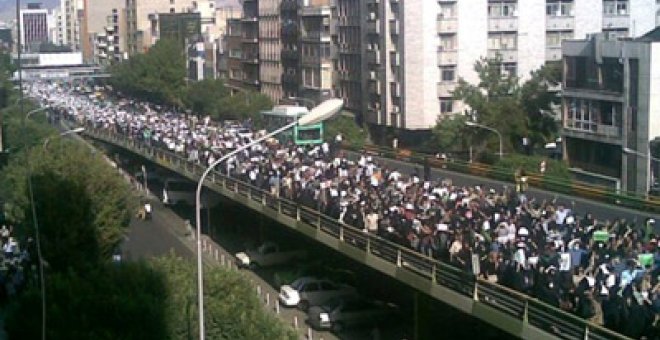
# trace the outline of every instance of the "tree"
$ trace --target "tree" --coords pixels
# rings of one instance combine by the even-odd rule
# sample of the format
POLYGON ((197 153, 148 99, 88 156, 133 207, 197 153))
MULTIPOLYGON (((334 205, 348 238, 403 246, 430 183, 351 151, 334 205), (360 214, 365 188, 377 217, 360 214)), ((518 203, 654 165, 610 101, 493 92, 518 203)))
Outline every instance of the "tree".
MULTIPOLYGON (((27 189, 28 159, 31 169, 36 209, 40 226, 44 232, 44 244, 53 243, 52 252, 45 253, 45 260, 61 263, 54 258, 68 258, 60 253, 64 247, 80 248, 78 242, 93 242, 90 249, 84 248, 90 261, 100 258, 108 259, 123 237, 136 203, 132 197, 129 185, 105 162, 101 155, 91 153, 89 148, 81 144, 53 136, 47 151, 40 145, 31 149, 24 150, 13 156, 9 163, 0 175, 0 194, 11 203, 7 212, 10 219, 25 227, 18 231, 28 235, 32 234, 31 208, 27 189)), ((75 266, 79 263, 62 261, 63 266, 75 266)))
POLYGON ((363 129, 358 125, 353 117, 340 115, 325 122, 325 140, 333 140, 337 134, 341 133, 344 141, 349 144, 360 148, 365 144, 365 134, 363 129))
MULTIPOLYGON (((207 267, 204 274, 204 285, 206 330, 208 338, 217 339, 297 339, 296 334, 273 316, 265 311, 255 294, 252 286, 241 274, 216 267, 207 267)), ((155 269, 165 275, 168 300, 166 302, 168 332, 173 339, 193 338, 198 328, 198 321, 196 309, 196 282, 190 278, 195 277, 195 266, 189 261, 171 255, 166 257, 154 259, 152 264, 155 269)))
POLYGON ((186 92, 186 95, 184 99, 184 104, 195 113, 203 115, 210 114, 215 115, 220 109, 221 101, 230 94, 228 89, 221 80, 204 79, 204 80, 190 84, 186 92))
POLYGON ((472 135, 471 131, 465 127, 465 123, 468 117, 465 115, 458 115, 451 117, 439 118, 437 123, 432 130, 432 138, 427 144, 434 147, 428 149, 434 149, 443 152, 452 152, 461 151, 468 147, 465 143, 468 141, 465 136, 472 135))
MULTIPOLYGON (((519 101, 520 89, 518 85, 519 78, 512 74, 503 74, 501 57, 493 59, 483 58, 475 63, 475 69, 479 77, 478 85, 470 84, 461 78, 453 94, 455 99, 461 100, 472 109, 471 118, 482 124, 498 130, 503 136, 505 149, 510 149, 518 143, 527 132, 526 114, 519 101)), ((493 148, 497 149, 498 137, 493 133, 482 133, 476 136, 473 142, 483 147, 485 142, 491 142, 493 148)))
POLYGON ((532 145, 544 144, 551 141, 556 137, 559 128, 553 112, 560 103, 560 98, 557 89, 561 81, 561 64, 557 62, 548 62, 539 69, 531 72, 531 76, 529 80, 524 83, 521 89, 521 102, 524 109, 528 116, 528 124, 532 145))
MULTIPOLYGON (((522 147, 521 141, 523 137, 530 137, 533 146, 552 140, 558 128, 552 113, 559 101, 556 91, 552 91, 559 83, 561 75, 560 68, 557 63, 550 63, 531 73, 530 78, 520 86, 520 80, 516 75, 502 73, 502 61, 499 56, 493 59, 483 58, 475 63, 475 69, 479 78, 478 85, 470 84, 461 78, 453 94, 455 99, 463 101, 472 111, 466 113, 469 118, 481 124, 494 128, 502 134, 505 150, 514 150, 522 147)), ((484 148, 487 142, 491 149, 497 148, 497 135, 480 131, 483 133, 476 134, 472 141, 478 150, 484 148)), ((436 136, 459 136, 456 132, 456 124, 442 120, 434 130, 436 136)))
POLYGON ((117 90, 134 98, 161 104, 183 107, 183 98, 185 94, 186 78, 186 64, 184 52, 176 41, 161 39, 146 53, 133 56, 129 60, 113 65, 110 69, 112 76, 108 82, 117 90))
POLYGON ((260 111, 272 109, 273 104, 269 97, 260 93, 247 91, 245 92, 240 92, 231 96, 226 96, 219 101, 218 109, 214 117, 221 120, 232 119, 244 120, 247 119, 252 119, 256 126, 260 126, 261 118, 260 111))
MULTIPOLYGON (((47 339, 162 339, 175 338, 167 334, 166 304, 167 298, 166 281, 162 273, 152 268, 148 263, 99 264, 96 268, 90 268, 83 272, 68 270, 62 272, 54 271, 49 272, 46 279, 47 303, 47 339)), ((9 306, 5 325, 10 339, 40 339, 41 309, 40 291, 34 286, 23 293, 9 306)))

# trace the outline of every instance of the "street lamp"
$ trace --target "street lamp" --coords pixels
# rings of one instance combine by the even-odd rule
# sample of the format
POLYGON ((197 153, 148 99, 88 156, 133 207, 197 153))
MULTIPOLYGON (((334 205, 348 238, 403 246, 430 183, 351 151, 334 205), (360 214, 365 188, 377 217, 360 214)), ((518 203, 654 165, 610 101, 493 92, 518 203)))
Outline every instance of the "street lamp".
POLYGON ((644 158, 649 159, 656 162, 660 162, 660 159, 652 156, 649 155, 651 154, 644 154, 636 150, 626 147, 622 147, 622 151, 627 154, 631 154, 644 158))
POLYGON ((499 158, 502 159, 503 155, 503 141, 501 133, 497 130, 491 127, 480 124, 470 121, 466 121, 465 124, 467 126, 485 129, 493 132, 498 135, 499 141, 499 158))
MULTIPOLYGON (((66 136, 72 134, 77 134, 82 132, 86 129, 82 127, 78 127, 73 129, 62 132, 58 135, 61 137, 66 136)), ((43 145, 43 149, 46 149, 48 144, 50 140, 50 137, 49 137, 45 139, 43 145)))
POLYGON ((308 113, 296 121, 294 121, 267 134, 225 155, 211 164, 203 173, 199 180, 196 191, 196 218, 197 258, 198 280, 199 338, 203 340, 205 339, 204 320, 203 280, 201 242, 201 192, 205 179, 212 170, 218 165, 233 156, 244 151, 261 142, 290 129, 298 125, 312 125, 326 120, 337 114, 343 106, 343 99, 329 99, 315 107, 308 113))
POLYGON ((30 111, 25 115, 25 119, 27 120, 31 117, 30 116, 36 113, 44 111, 50 108, 50 106, 44 106, 30 111))

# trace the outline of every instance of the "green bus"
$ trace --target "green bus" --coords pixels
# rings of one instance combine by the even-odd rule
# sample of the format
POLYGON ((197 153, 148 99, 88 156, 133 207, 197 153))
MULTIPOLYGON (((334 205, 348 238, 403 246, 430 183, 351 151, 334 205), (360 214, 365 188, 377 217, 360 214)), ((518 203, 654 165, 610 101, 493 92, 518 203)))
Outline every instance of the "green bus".
MULTIPOLYGON (((261 111, 265 128, 269 132, 292 122, 310 112, 304 107, 289 105, 279 105, 268 111, 261 111)), ((277 139, 282 143, 292 141, 297 145, 313 145, 323 143, 323 133, 324 127, 322 121, 321 123, 303 126, 297 126, 292 130, 280 133, 277 139)))

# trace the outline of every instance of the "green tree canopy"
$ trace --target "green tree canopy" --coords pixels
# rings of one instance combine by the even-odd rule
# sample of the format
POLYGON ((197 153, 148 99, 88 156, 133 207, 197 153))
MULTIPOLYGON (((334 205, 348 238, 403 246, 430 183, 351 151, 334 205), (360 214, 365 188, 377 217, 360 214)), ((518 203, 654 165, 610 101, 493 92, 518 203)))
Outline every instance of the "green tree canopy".
MULTIPOLYGON (((45 234, 52 236, 52 240, 44 240, 44 244, 54 243, 53 253, 45 253, 44 258, 48 261, 55 260, 48 257, 59 252, 61 247, 79 248, 81 240, 89 241, 91 236, 98 250, 87 254, 91 262, 96 260, 95 256, 108 259, 123 237, 135 205, 129 186, 99 154, 94 153, 87 147, 78 143, 60 138, 53 137, 46 149, 40 145, 13 156, 0 176, 0 193, 11 204, 7 212, 10 219, 28 227, 21 231, 32 235, 31 210, 27 187, 27 168, 28 160, 31 167, 36 208, 39 224, 45 234)), ((65 260, 62 265, 68 265, 65 260)))
MULTIPOLYGON (((464 112, 468 119, 497 130, 502 134, 505 150, 515 150, 522 147, 522 137, 530 137, 533 146, 552 140, 556 135, 558 128, 552 113, 559 101, 555 88, 559 83, 561 73, 557 64, 550 63, 531 73, 529 79, 519 86, 520 80, 516 75, 503 72, 501 56, 493 59, 483 58, 476 62, 474 68, 480 80, 477 84, 471 84, 461 78, 453 94, 455 99, 463 101, 471 110, 464 112)), ((460 139, 466 130, 456 124, 464 124, 464 120, 441 119, 433 130, 435 142, 444 149, 450 146, 453 138, 460 139)), ((497 150, 498 138, 493 132, 480 131, 471 138, 471 145, 482 151, 487 147, 492 150, 497 150)))
POLYGON ((179 45, 174 41, 166 39, 161 39, 146 53, 133 56, 128 60, 112 66, 110 70, 112 76, 108 81, 115 89, 125 94, 139 99, 161 104, 183 106, 183 99, 186 82, 186 66, 185 53, 179 45))

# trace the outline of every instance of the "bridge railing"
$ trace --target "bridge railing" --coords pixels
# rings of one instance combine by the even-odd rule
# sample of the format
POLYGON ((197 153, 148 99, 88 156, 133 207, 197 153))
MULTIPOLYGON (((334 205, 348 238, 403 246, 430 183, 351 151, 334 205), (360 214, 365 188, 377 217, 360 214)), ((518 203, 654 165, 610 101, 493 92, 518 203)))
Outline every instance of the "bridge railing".
MULTIPOLYGON (((318 233, 326 235, 377 258, 412 273, 434 285, 439 285, 518 320, 525 326, 533 326, 561 339, 627 339, 626 337, 526 295, 503 286, 478 278, 471 274, 425 255, 343 223, 312 209, 300 205, 287 199, 273 196, 268 192, 214 170, 207 181, 227 190, 268 207, 294 220, 306 223, 318 233)), ((121 146, 168 168, 199 178, 205 169, 201 165, 188 162, 185 158, 170 152, 155 148, 134 140, 102 130, 90 129, 85 132, 88 136, 121 146)))

